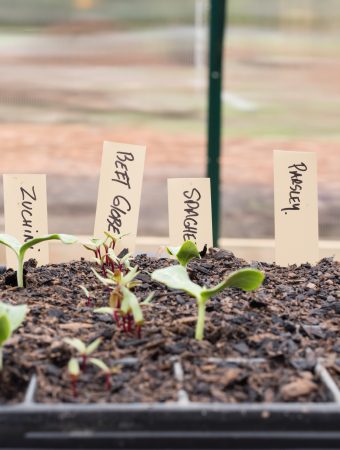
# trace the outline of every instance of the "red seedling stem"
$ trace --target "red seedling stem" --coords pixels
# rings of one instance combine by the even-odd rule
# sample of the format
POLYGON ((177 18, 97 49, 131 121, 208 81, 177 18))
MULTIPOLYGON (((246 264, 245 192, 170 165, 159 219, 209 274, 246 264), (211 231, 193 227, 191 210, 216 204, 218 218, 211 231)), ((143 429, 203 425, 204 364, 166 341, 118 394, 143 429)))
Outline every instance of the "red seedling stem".
POLYGON ((87 356, 88 355, 85 354, 81 355, 82 357, 81 369, 83 372, 86 368, 87 362, 87 356))
POLYGON ((110 375, 110 373, 105 373, 105 384, 108 391, 110 391, 112 386, 110 375))
POLYGON ((78 395, 77 388, 78 377, 76 376, 72 376, 71 374, 71 379, 72 393, 74 398, 77 398, 78 395))

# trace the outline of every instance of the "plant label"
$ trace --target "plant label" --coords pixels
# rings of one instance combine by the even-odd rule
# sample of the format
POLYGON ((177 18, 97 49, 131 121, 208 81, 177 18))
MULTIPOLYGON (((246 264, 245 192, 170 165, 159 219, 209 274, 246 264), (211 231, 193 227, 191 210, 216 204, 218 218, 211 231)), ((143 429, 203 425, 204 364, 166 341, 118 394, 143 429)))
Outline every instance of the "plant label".
POLYGON ((168 199, 169 225, 170 245, 175 246, 179 246, 185 241, 190 240, 196 243, 200 252, 206 243, 208 248, 213 246, 212 231, 211 200, 210 178, 173 178, 168 180, 168 199))
POLYGON ((99 184, 98 197, 94 231, 94 237, 98 238, 102 238, 105 231, 115 235, 125 236, 116 243, 115 251, 118 253, 124 248, 128 248, 130 252, 134 252, 135 248, 139 213, 144 166, 145 154, 145 147, 141 146, 111 142, 104 142, 99 184))
POLYGON ((317 181, 317 167, 316 154, 309 152, 274 151, 274 190, 275 212, 275 260, 278 265, 285 266, 295 264, 299 265, 307 262, 314 265, 318 260, 318 204, 317 181))
MULTIPOLYGON (((18 239, 21 244, 36 237, 48 234, 47 202, 46 181, 46 175, 42 174, 3 174, 4 203, 5 227, 5 233, 13 236, 18 239)), ((44 265, 49 263, 49 254, 48 243, 44 242, 33 247, 28 250, 25 256, 25 260, 32 258, 36 259, 39 265, 44 265)), ((6 263, 8 267, 15 268, 17 264, 16 257, 12 250, 6 247, 6 263)))

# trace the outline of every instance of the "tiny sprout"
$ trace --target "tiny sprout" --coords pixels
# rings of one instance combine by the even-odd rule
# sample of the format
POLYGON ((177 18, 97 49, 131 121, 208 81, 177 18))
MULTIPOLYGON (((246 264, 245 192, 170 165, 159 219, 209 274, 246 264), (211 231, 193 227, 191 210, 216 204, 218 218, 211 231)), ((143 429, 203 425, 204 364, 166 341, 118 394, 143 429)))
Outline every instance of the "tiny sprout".
POLYGON ((256 290, 262 284, 265 277, 264 273, 258 270, 250 268, 244 268, 232 273, 220 283, 211 288, 202 287, 191 281, 185 267, 179 265, 175 265, 154 271, 151 276, 153 280, 157 281, 164 284, 170 288, 176 289, 180 289, 186 292, 197 300, 198 310, 198 316, 195 335, 197 340, 203 340, 206 304, 207 300, 216 294, 228 287, 236 287, 246 291, 256 290))
POLYGON ((187 240, 179 247, 166 247, 168 253, 176 258, 180 264, 184 267, 186 267, 189 262, 192 258, 200 258, 200 252, 199 252, 195 243, 189 240, 187 240))
POLYGON ((77 350, 82 359, 81 369, 83 370, 86 368, 87 358, 97 349, 103 339, 99 338, 95 340, 87 346, 79 339, 77 338, 65 338, 63 341, 77 350))
POLYGON ((78 286, 81 288, 85 295, 87 299, 87 306, 91 307, 91 298, 90 294, 88 290, 85 286, 81 285, 78 286))
POLYGON ((18 287, 24 287, 23 274, 23 267, 25 254, 27 250, 35 245, 45 241, 55 240, 59 240, 65 244, 72 244, 78 241, 74 236, 63 234, 52 234, 27 240, 23 245, 14 237, 10 235, 6 234, 0 234, 0 244, 3 244, 13 250, 16 255, 17 259, 17 283, 18 287))
POLYGON ((111 375, 117 373, 119 373, 121 369, 121 365, 114 368, 110 368, 101 360, 97 358, 89 358, 89 363, 97 367, 105 377, 105 384, 107 389, 110 390, 112 386, 111 379, 111 375))
POLYGON ((153 293, 149 294, 147 298, 142 302, 140 304, 134 293, 133 293, 128 289, 122 285, 121 290, 121 299, 120 306, 115 306, 98 308, 93 311, 100 314, 111 314, 119 327, 119 315, 122 319, 122 327, 124 332, 132 332, 132 323, 134 323, 136 328, 137 334, 140 339, 141 335, 141 327, 144 322, 144 317, 142 311, 142 307, 148 306, 150 304, 153 297, 153 293))
POLYGON ((77 383, 79 378, 80 372, 79 364, 77 359, 75 358, 71 358, 68 363, 68 371, 71 381, 72 389, 74 398, 75 397, 77 397, 77 383))
POLYGON ((14 331, 21 325, 25 318, 27 311, 27 305, 21 305, 13 306, 8 304, 0 303, 0 372, 3 367, 3 363, 2 348, 4 344, 8 341, 14 331))

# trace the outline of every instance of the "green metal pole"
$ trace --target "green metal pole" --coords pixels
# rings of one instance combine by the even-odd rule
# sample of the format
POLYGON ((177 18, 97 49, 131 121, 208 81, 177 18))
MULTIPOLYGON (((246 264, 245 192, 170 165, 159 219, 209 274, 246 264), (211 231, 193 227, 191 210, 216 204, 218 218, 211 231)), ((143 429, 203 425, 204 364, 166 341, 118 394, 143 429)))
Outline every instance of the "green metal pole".
POLYGON ((208 112, 208 150, 207 175, 211 180, 212 211, 213 229, 213 236, 214 246, 217 246, 219 237, 220 205, 220 159, 221 137, 221 93, 223 73, 223 44, 225 17, 227 7, 226 0, 210 0, 210 31, 209 54, 209 89, 208 112))

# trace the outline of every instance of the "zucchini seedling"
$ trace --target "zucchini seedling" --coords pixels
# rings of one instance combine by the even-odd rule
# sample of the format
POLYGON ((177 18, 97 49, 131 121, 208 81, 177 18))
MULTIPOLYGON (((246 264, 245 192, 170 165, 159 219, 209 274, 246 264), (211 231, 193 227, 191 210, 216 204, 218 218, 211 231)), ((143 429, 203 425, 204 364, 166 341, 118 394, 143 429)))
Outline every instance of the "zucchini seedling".
POLYGON ((64 341, 66 343, 77 350, 82 360, 81 366, 81 370, 85 370, 87 362, 87 358, 97 349, 102 341, 101 337, 97 339, 92 342, 87 346, 79 339, 77 338, 65 338, 64 341))
POLYGON ((100 370, 101 374, 104 375, 105 379, 105 383, 107 390, 110 390, 112 386, 111 379, 111 375, 119 373, 121 370, 121 366, 117 366, 114 368, 110 368, 101 360, 97 358, 89 358, 89 363, 96 367, 96 368, 100 370))
POLYGON ((27 305, 20 305, 14 306, 4 303, 0 303, 0 371, 2 370, 3 364, 2 346, 8 341, 14 331, 21 325, 25 318, 27 311, 27 305))
POLYGON ((180 265, 176 265, 156 270, 152 273, 151 278, 156 281, 165 284, 167 287, 181 290, 196 298, 198 309, 198 316, 196 326, 195 336, 197 340, 202 340, 204 335, 204 329, 206 304, 209 299, 223 290, 228 287, 236 287, 246 291, 251 291, 256 289, 262 284, 265 277, 264 273, 256 269, 248 268, 241 269, 232 273, 220 283, 211 288, 202 287, 191 281, 186 268, 180 265))
POLYGON ((45 241, 55 240, 59 240, 65 244, 72 244, 78 241, 74 236, 63 234, 51 234, 39 237, 34 238, 26 241, 22 244, 14 237, 10 235, 6 234, 0 234, 0 244, 2 244, 13 250, 17 258, 17 284, 20 288, 24 287, 23 272, 24 258, 27 250, 35 245, 45 241))

